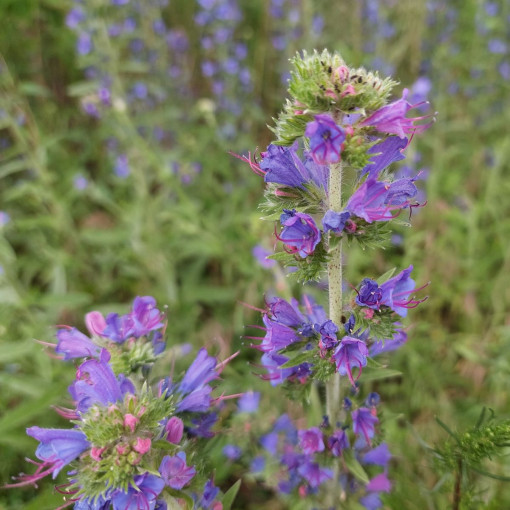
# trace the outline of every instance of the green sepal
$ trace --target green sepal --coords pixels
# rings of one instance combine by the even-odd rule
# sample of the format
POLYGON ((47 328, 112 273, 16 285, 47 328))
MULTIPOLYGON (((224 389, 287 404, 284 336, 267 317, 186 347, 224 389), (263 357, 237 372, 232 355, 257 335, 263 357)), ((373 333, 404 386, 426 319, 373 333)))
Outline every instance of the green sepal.
POLYGON ((361 328, 363 330, 369 329, 371 338, 374 339, 381 340, 392 339, 396 330, 395 323, 399 321, 399 317, 395 315, 391 309, 387 307, 383 307, 381 310, 375 310, 372 318, 370 319, 365 316, 366 307, 355 307, 352 311, 355 318, 355 329, 361 328))
MULTIPOLYGON (((314 363, 317 355, 317 349, 311 349, 311 350, 298 353, 293 357, 292 357, 286 362, 282 365, 279 366, 279 368, 291 368, 299 365, 303 363, 314 363)), ((283 353, 286 357, 289 354, 286 352, 283 353)))

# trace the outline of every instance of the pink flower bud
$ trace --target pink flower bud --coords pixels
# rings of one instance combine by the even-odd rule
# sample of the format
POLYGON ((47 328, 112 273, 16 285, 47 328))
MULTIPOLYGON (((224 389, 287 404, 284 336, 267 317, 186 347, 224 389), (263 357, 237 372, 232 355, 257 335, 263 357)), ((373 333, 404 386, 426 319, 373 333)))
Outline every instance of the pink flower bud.
POLYGON ((182 420, 174 416, 167 423, 165 429, 167 433, 167 440, 173 444, 177 444, 181 441, 183 434, 183 430, 184 426, 182 420))
POLYGON ((134 450, 142 455, 146 453, 150 450, 151 446, 151 439, 149 438, 137 438, 136 444, 133 447, 134 450))
POLYGON ((130 429, 131 432, 133 433, 139 421, 137 417, 129 413, 124 416, 124 426, 130 429))
POLYGON ((88 330, 91 334, 97 336, 101 336, 103 332, 106 327, 106 322, 102 314, 98 311, 94 311, 89 313, 85 315, 85 323, 88 330))
POLYGON ((117 453, 122 456, 123 455, 125 455, 130 449, 128 445, 122 444, 120 444, 116 446, 117 453))
POLYGON ((92 447, 90 452, 90 456, 96 461, 100 461, 101 460, 101 456, 102 454, 106 449, 105 447, 101 448, 97 447, 92 447))

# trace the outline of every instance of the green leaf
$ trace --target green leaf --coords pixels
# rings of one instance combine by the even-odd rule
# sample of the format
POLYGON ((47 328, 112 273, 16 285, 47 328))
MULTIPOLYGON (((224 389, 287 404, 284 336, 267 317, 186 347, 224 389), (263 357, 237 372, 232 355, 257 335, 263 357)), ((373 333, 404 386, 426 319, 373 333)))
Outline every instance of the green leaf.
POLYGON ((222 499, 223 510, 230 510, 237 494, 241 485, 241 480, 239 479, 224 495, 222 499))
POLYGON ((316 351, 315 350, 312 350, 299 353, 295 356, 287 361, 287 362, 280 366, 280 368, 289 368, 294 367, 306 362, 312 362, 312 358, 313 358, 316 351))
POLYGON ((344 450, 342 454, 345 464, 348 468, 351 473, 359 480, 365 484, 369 484, 369 478, 367 474, 364 469, 355 457, 353 450, 344 450))
POLYGON ((364 382, 374 381, 384 379, 401 376, 403 373, 397 370, 382 368, 374 368, 366 367, 363 371, 362 378, 360 379, 364 382))

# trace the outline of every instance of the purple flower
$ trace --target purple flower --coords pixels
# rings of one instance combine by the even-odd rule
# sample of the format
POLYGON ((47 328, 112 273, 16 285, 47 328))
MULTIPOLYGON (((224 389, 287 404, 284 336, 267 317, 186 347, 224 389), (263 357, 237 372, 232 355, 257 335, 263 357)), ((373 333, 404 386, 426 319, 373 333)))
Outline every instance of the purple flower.
POLYGON ((328 447, 331 451, 333 455, 337 457, 341 455, 343 450, 349 448, 350 444, 349 445, 349 440, 347 435, 343 429, 337 429, 328 439, 327 444, 328 442, 328 447))
POLYGON ((352 419, 353 430, 355 434, 359 436, 362 435, 365 440, 367 444, 370 444, 370 439, 374 437, 375 431, 375 424, 379 421, 377 417, 373 415, 370 409, 363 407, 355 410, 351 413, 352 419))
POLYGON ((392 163, 405 159, 405 155, 401 152, 406 148, 408 142, 407 138, 402 138, 395 136, 391 136, 371 147, 368 151, 369 154, 375 154, 370 159, 370 163, 362 169, 361 175, 368 173, 368 179, 372 178, 376 179, 383 169, 384 169, 392 163))
POLYGON ((264 181, 279 184, 283 186, 303 188, 305 183, 312 183, 320 188, 327 189, 329 170, 327 166, 317 164, 305 153, 304 163, 297 154, 298 144, 296 141, 291 147, 285 147, 269 145, 259 166, 251 166, 258 173, 264 175, 264 181))
POLYGON ((177 405, 177 411, 180 412, 188 411, 191 412, 204 412, 208 410, 211 404, 211 396, 212 388, 208 385, 201 387, 194 390, 183 398, 177 405))
POLYGON ((241 396, 238 401, 238 412, 251 413, 256 412, 258 409, 260 398, 260 392, 248 391, 241 396))
POLYGON ((208 480, 205 484, 203 493, 199 503, 200 508, 207 510, 211 508, 219 492, 219 488, 216 487, 212 481, 213 480, 208 480))
POLYGON ((331 469, 325 468, 320 467, 317 463, 311 462, 307 462, 299 466, 298 471, 301 476, 305 479, 312 488, 318 488, 321 484, 327 480, 332 479, 333 475, 333 471, 331 469))
POLYGON ((340 375, 347 375, 352 385, 355 386, 355 381, 352 374, 352 368, 357 367, 359 370, 356 380, 360 377, 363 368, 367 363, 368 349, 364 341, 353 337, 344 336, 332 357, 336 365, 337 370, 340 375))
POLYGON ((114 167, 114 172, 117 177, 121 178, 125 178, 129 176, 130 172, 129 162, 126 155, 122 154, 122 155, 117 156, 114 167))
POLYGON ((330 230, 336 234, 340 234, 344 230, 346 221, 350 218, 350 213, 347 211, 341 212, 337 212, 332 210, 328 210, 324 216, 322 220, 323 227, 325 232, 330 231, 330 230))
POLYGON ((377 465, 386 468, 392 456, 386 443, 383 443, 366 453, 363 457, 363 463, 368 464, 372 464, 377 465))
POLYGON ((114 312, 107 315, 105 320, 106 326, 101 334, 102 335, 117 343, 123 343, 134 334, 134 327, 131 315, 126 315, 120 316, 114 312))
POLYGON ((360 499, 360 503, 364 506, 366 510, 376 510, 381 509, 382 505, 379 493, 375 492, 372 492, 360 499))
POLYGON ((133 304, 133 310, 131 316, 134 323, 134 327, 133 336, 137 337, 145 336, 150 332, 163 327, 162 318, 162 314, 156 307, 156 300, 150 296, 144 296, 142 297, 136 297, 133 304))
POLYGON ((135 391, 132 383, 121 375, 117 378, 113 372, 111 367, 108 363, 109 359, 109 355, 107 351, 103 349, 100 360, 90 360, 86 361, 80 365, 77 371, 77 380, 69 387, 69 391, 72 397, 76 402, 77 410, 83 413, 87 411, 92 405, 97 404, 105 405, 116 402, 123 399, 125 393, 134 393, 135 391))
POLYGON ((264 435, 260 438, 260 443, 264 449, 272 455, 275 456, 277 453, 278 444, 279 440, 278 433, 274 431, 264 435))
POLYGON ((343 129, 335 123, 333 119, 328 115, 325 114, 315 115, 315 120, 307 124, 305 134, 310 140, 311 153, 315 162, 322 165, 336 163, 340 160, 341 145, 345 139, 345 133, 343 129))
POLYGON ((183 434, 184 426, 183 421, 179 418, 174 416, 170 418, 166 424, 165 429, 166 438, 170 443, 177 444, 181 441, 183 434))
POLYGON ((202 348, 198 352, 196 357, 186 372, 179 386, 179 392, 185 395, 203 387, 212 380, 217 378, 218 374, 215 369, 217 362, 216 358, 209 356, 206 349, 202 348))
POLYGON ((171 457, 169 456, 165 456, 162 461, 159 470, 164 482, 164 484, 174 489, 180 490, 189 483, 196 473, 196 471, 194 467, 186 465, 186 455, 184 452, 180 452, 175 456, 171 457))
POLYGON ((354 193, 347 202, 345 209, 351 213, 351 216, 356 216, 363 219, 369 223, 376 221, 388 221, 394 218, 392 211, 398 211, 397 214, 403 209, 411 206, 410 199, 414 197, 417 193, 417 189, 414 183, 415 178, 404 178, 391 182, 381 182, 369 177, 354 193))
POLYGON ((240 458, 242 453, 242 450, 238 446, 230 444, 226 445, 225 445, 222 451, 223 455, 228 459, 232 461, 234 461, 240 458))
POLYGON ((296 328, 305 323, 306 321, 302 313, 300 312, 297 300, 292 299, 290 303, 279 297, 275 297, 270 300, 267 303, 269 307, 271 316, 274 321, 284 325, 296 328))
POLYGON ((66 17, 66 24, 69 28, 74 29, 78 27, 80 23, 86 19, 85 11, 80 7, 78 6, 71 9, 68 13, 66 17))
POLYGON ((196 427, 191 427, 187 429, 188 433, 192 436, 194 436, 206 438, 210 438, 214 436, 214 432, 211 431, 211 429, 214 425, 218 419, 217 413, 209 413, 205 414, 202 414, 198 417, 191 420, 192 424, 196 427))
POLYGON ((56 348, 56 353, 64 355, 64 360, 67 360, 80 357, 98 357, 102 349, 96 345, 85 335, 75 328, 71 328, 69 329, 59 329, 56 334, 58 342, 56 348))
POLYGON ((263 354, 262 361, 263 366, 269 373, 260 377, 264 379, 269 380, 272 386, 275 386, 282 383, 286 380, 297 380, 300 382, 305 382, 310 374, 311 372, 311 364, 307 363, 303 363, 297 366, 289 368, 278 368, 287 362, 290 358, 273 352, 263 354))
POLYGON ((316 452, 320 452, 324 451, 325 447, 323 439, 322 433, 318 427, 312 427, 306 430, 299 430, 298 433, 299 440, 299 444, 301 448, 306 455, 310 455, 316 452))
POLYGON ((338 344, 338 340, 336 334, 338 331, 338 327, 332 320, 326 320, 318 329, 316 324, 315 327, 317 329, 321 336, 319 343, 319 346, 321 350, 325 349, 328 350, 333 348, 338 344))
POLYGON ((161 493, 165 485, 164 480, 157 476, 147 473, 134 477, 134 482, 137 488, 130 486, 126 492, 118 490, 113 493, 111 499, 113 506, 113 510, 136 510, 141 509, 154 510, 156 505, 157 496, 161 493))
POLYGON ((290 327, 270 319, 266 314, 262 317, 266 328, 266 334, 263 339, 262 343, 258 346, 253 346, 261 351, 266 352, 278 351, 286 348, 291 344, 301 340, 295 330, 290 327))
POLYGON ((108 496, 107 498, 101 496, 91 499, 84 497, 80 498, 74 505, 73 510, 109 510, 111 506, 111 501, 108 496))
POLYGON ((41 460, 52 463, 52 474, 54 479, 63 467, 71 462, 75 459, 84 451, 90 447, 90 443, 88 442, 84 433, 76 429, 46 429, 35 426, 27 429, 27 434, 41 442, 36 450, 36 456, 41 460))
POLYGON ((405 116, 410 109, 420 106, 420 103, 412 105, 406 100, 409 90, 405 88, 401 99, 382 107, 360 123, 360 126, 370 126, 381 132, 398 135, 401 138, 405 138, 407 134, 424 132, 432 123, 415 126, 413 122, 430 117, 430 115, 412 118, 406 118, 405 116))
POLYGON ((321 234, 312 217, 306 214, 284 209, 284 213, 281 215, 280 222, 284 226, 278 238, 283 242, 291 253, 298 253, 301 258, 305 258, 313 253, 316 247, 319 243, 321 239, 321 234))
POLYGON ((80 32, 77 39, 76 48, 78 54, 83 56, 87 55, 91 52, 93 47, 91 35, 86 32, 80 32))
POLYGON ((368 491, 375 492, 391 492, 391 482, 387 477, 386 473, 381 473, 370 480, 366 488, 368 491))
POLYGON ((0 227, 2 227, 9 223, 11 219, 9 214, 8 213, 4 211, 0 211, 0 227))
POLYGON ((252 253, 261 267, 268 269, 273 267, 277 264, 275 260, 269 259, 268 256, 271 255, 271 252, 260 245, 256 245, 252 250, 252 253))

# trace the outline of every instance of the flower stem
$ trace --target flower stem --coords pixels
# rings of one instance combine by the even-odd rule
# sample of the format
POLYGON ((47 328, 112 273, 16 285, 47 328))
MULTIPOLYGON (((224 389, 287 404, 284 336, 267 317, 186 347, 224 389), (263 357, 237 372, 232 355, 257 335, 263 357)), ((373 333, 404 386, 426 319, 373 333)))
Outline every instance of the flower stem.
MULTIPOLYGON (((340 241, 331 253, 331 257, 327 267, 328 271, 329 289, 329 318, 337 325, 341 328, 342 310, 343 312, 342 295, 342 241, 340 241)), ((329 209, 340 212, 342 207, 342 163, 341 162, 330 166, 329 185, 329 209)), ((340 374, 335 374, 326 385, 326 403, 328 415, 333 428, 339 417, 340 403, 340 374)))

